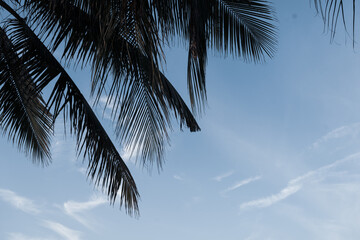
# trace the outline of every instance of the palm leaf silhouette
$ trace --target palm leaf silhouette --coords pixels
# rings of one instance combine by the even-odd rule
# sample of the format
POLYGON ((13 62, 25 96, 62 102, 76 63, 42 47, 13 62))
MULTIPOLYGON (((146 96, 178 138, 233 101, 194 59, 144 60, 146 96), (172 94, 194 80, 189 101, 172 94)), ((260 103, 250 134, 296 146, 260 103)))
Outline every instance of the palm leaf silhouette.
POLYGON ((356 0, 343 2, 343 0, 314 0, 314 4, 315 8, 322 18, 324 22, 325 31, 330 32, 330 38, 332 42, 335 37, 337 30, 338 22, 342 22, 346 34, 348 34, 352 38, 353 48, 355 45, 355 33, 356 27, 355 29, 356 21, 356 0), (351 30, 348 29, 349 24, 351 26, 351 30))
POLYGON ((115 123, 115 133, 120 144, 139 156, 143 165, 150 167, 155 164, 161 169, 166 144, 169 140, 168 134, 172 129, 172 117, 177 118, 180 128, 185 127, 192 131, 199 131, 200 127, 183 99, 163 73, 161 67, 165 60, 163 49, 166 44, 179 37, 188 43, 188 88, 193 112, 201 112, 206 99, 206 64, 209 47, 226 55, 232 55, 240 57, 247 61, 261 61, 274 53, 276 41, 276 30, 274 26, 274 12, 269 3, 261 0, 151 0, 147 1, 135 0, 78 0, 30 0, 8 1, 0 0, 0 6, 10 13, 11 17, 6 17, 0 29, 0 115, 1 127, 18 146, 32 155, 34 160, 46 164, 50 158, 50 141, 53 123, 61 113, 70 125, 70 131, 76 136, 78 153, 88 160, 88 176, 107 193, 112 204, 118 196, 121 203, 129 214, 138 214, 138 201, 139 195, 134 180, 112 141, 102 126, 85 98, 65 69, 53 55, 52 51, 62 51, 62 59, 66 65, 90 66, 92 71, 91 88, 97 104, 101 96, 107 97, 107 103, 112 109, 112 116, 115 123), (42 91, 50 86, 51 81, 55 83, 47 103, 42 98, 42 91))
POLYGON ((33 160, 42 164, 47 164, 51 158, 50 149, 50 138, 52 131, 52 123, 51 116, 45 107, 45 104, 41 96, 37 85, 26 67, 24 67, 24 59, 18 56, 16 49, 4 30, 0 28, 0 118, 0 123, 1 129, 11 137, 13 142, 18 144, 19 148, 24 150, 32 156, 33 160))
POLYGON ((269 2, 262 0, 199 0, 195 1, 187 0, 170 1, 160 0, 158 1, 152 1, 158 24, 165 38, 170 40, 178 35, 188 43, 188 60, 187 77, 190 100, 193 112, 202 112, 206 101, 206 72, 207 52, 208 48, 212 48, 225 56, 229 54, 242 58, 246 61, 252 61, 259 62, 264 61, 266 56, 272 57, 275 51, 276 41, 275 13, 269 2))
POLYGON ((18 46, 18 50, 24 53, 24 59, 28 59, 27 66, 33 73, 37 75, 37 80, 41 86, 45 86, 58 75, 56 83, 50 98, 50 106, 54 106, 54 114, 56 118, 62 110, 65 118, 68 118, 71 124, 71 131, 75 133, 77 141, 77 147, 78 151, 83 153, 84 157, 88 157, 89 161, 88 166, 88 176, 105 189, 110 198, 110 202, 114 202, 119 191, 121 192, 120 197, 120 205, 124 204, 126 209, 129 214, 138 213, 138 192, 134 181, 129 171, 114 145, 84 97, 71 78, 29 27, 28 27, 24 21, 18 19, 10 21, 10 25, 15 46, 18 46))

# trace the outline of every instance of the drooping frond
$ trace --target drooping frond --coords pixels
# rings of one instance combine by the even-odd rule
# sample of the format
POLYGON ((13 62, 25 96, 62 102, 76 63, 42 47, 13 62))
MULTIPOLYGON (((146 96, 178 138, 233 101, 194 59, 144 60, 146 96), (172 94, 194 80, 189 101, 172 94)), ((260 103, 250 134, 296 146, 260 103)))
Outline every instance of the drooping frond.
POLYGON ((2 130, 7 133, 10 139, 22 149, 31 155, 34 161, 46 165, 51 158, 50 149, 50 140, 52 133, 52 120, 51 116, 46 108, 39 89, 31 75, 29 68, 28 70, 26 60, 19 56, 16 49, 4 30, 0 28, 0 125, 2 130))
POLYGON ((77 147, 79 152, 83 152, 84 158, 87 156, 89 158, 88 171, 88 176, 95 181, 95 185, 101 185, 106 191, 112 203, 114 203, 119 193, 120 200, 120 206, 124 204, 128 214, 138 214, 138 199, 139 195, 134 181, 129 170, 109 137, 84 97, 68 75, 62 73, 53 90, 52 99, 55 105, 55 114, 59 114, 61 110, 64 111, 64 117, 67 117, 71 123, 71 131, 75 132, 77 140, 77 147))
POLYGON ((149 3, 150 8, 153 16, 156 24, 157 22, 158 28, 162 34, 162 39, 166 40, 169 38, 173 37, 178 29, 179 29, 179 25, 176 23, 181 19, 178 19, 179 8, 181 4, 181 1, 177 0, 150 0, 149 3))
POLYGON ((126 96, 123 98, 117 121, 116 130, 117 135, 121 141, 127 143, 127 146, 131 152, 135 151, 136 156, 141 156, 144 165, 151 166, 155 159, 159 169, 161 168, 163 157, 164 145, 168 139, 167 129, 169 126, 169 119, 165 118, 161 108, 159 105, 155 96, 146 82, 135 81, 128 87, 126 96))
POLYGON ((189 28, 188 32, 189 36, 188 64, 187 71, 187 79, 188 87, 190 98, 191 105, 195 113, 197 111, 201 113, 204 106, 203 105, 206 100, 206 89, 205 78, 207 55, 207 49, 208 33, 206 30, 208 18, 209 18, 210 10, 209 6, 206 1, 201 0, 201 1, 191 1, 189 12, 190 10, 189 28))
POLYGON ((355 36, 356 4, 356 0, 351 1, 335 0, 314 0, 315 9, 320 13, 322 18, 324 22, 325 30, 330 32, 330 37, 332 41, 334 39, 337 31, 337 26, 339 21, 342 22, 346 33, 350 35, 347 28, 347 27, 351 21, 352 33, 352 41, 354 47, 355 41, 355 36))
POLYGON ((129 171, 114 145, 89 105, 73 81, 59 63, 24 21, 18 19, 11 21, 9 27, 11 28, 14 44, 23 54, 25 59, 28 59, 27 63, 29 68, 36 74, 39 85, 46 86, 55 76, 59 76, 51 95, 51 104, 54 108, 54 114, 56 118, 63 111, 65 118, 70 120, 71 131, 76 135, 78 151, 88 158, 88 176, 105 189, 112 203, 113 203, 120 192, 120 205, 124 204, 126 210, 129 214, 138 213, 138 192, 134 181, 129 171))
POLYGON ((207 97, 206 96, 205 71, 208 47, 212 48, 216 51, 225 56, 230 55, 241 58, 246 61, 250 61, 259 62, 263 61, 268 57, 272 57, 275 51, 276 41, 275 13, 270 3, 265 0, 174 0, 167 1, 162 0, 153 0, 151 5, 157 17, 161 30, 166 38, 170 39, 176 36, 182 37, 189 45, 187 75, 188 87, 192 109, 196 112, 201 112, 207 97))

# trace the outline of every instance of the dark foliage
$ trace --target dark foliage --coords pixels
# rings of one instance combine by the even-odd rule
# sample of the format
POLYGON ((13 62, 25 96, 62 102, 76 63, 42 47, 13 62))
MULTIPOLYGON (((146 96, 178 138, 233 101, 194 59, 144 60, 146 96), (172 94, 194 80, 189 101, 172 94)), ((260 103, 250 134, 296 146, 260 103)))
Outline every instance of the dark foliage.
POLYGON ((161 169, 165 147, 169 139, 168 134, 172 127, 172 117, 177 118, 181 128, 185 126, 193 132, 201 130, 193 115, 179 94, 162 72, 160 66, 165 60, 163 49, 165 44, 179 37, 189 44, 188 63, 188 86, 191 105, 194 111, 201 112, 206 98, 205 74, 208 48, 211 48, 224 54, 240 57, 246 61, 263 61, 266 56, 273 56, 276 43, 273 11, 268 1, 256 0, 72 0, 0 0, 0 6, 10 13, 0 28, 0 122, 2 130, 22 149, 31 154, 36 161, 45 164, 50 160, 50 142, 54 122, 61 113, 70 125, 70 131, 76 136, 78 153, 88 160, 88 177, 104 189, 113 203, 119 194, 120 202, 129 214, 138 214, 138 193, 134 180, 112 141, 97 118, 89 104, 63 66, 51 53, 56 50, 61 51, 64 63, 92 67, 92 78, 89 82, 96 100, 105 95, 113 110, 112 114, 115 124, 115 132, 121 146, 126 147, 140 156, 143 165, 152 166, 154 162, 161 169), (44 102, 41 94, 51 81, 55 83, 49 99, 44 102), (50 43, 45 47, 44 42, 50 43))

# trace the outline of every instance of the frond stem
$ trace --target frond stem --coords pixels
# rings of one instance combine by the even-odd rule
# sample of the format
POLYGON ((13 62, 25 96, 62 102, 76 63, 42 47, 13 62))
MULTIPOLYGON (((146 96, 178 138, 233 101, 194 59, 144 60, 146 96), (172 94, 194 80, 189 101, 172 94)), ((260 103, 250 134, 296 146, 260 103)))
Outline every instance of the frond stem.
POLYGON ((12 8, 5 2, 2 0, 0 0, 0 6, 4 9, 9 13, 14 16, 17 20, 22 21, 24 21, 24 18, 23 18, 12 8))

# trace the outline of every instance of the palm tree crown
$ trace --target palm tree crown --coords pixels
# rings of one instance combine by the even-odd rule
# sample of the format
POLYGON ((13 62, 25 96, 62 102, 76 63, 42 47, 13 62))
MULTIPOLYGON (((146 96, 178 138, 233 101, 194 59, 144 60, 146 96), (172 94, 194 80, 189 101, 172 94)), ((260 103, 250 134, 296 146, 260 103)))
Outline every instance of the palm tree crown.
POLYGON ((0 124, 2 131, 37 162, 45 165, 51 160, 50 145, 54 122, 61 113, 70 125, 70 131, 76 136, 78 152, 88 159, 88 176, 104 189, 113 203, 118 195, 128 214, 138 213, 138 200, 139 194, 130 172, 89 104, 63 66, 52 54, 55 50, 62 50, 62 60, 66 63, 89 65, 92 71, 91 88, 97 102, 104 94, 113 110, 112 115, 115 125, 115 132, 120 144, 138 153, 143 163, 147 165, 157 164, 161 168, 165 146, 168 140, 172 117, 177 118, 181 128, 185 126, 192 131, 201 130, 191 112, 201 112, 206 98, 205 73, 208 49, 211 48, 225 55, 233 55, 248 61, 262 61, 267 56, 272 56, 275 50, 276 38, 274 23, 274 12, 270 4, 264 0, 0 0, 0 6, 11 15, 4 18, 0 30, 0 124), (162 72, 160 65, 165 61, 163 47, 175 39, 180 38, 188 44, 188 58, 187 79, 192 111, 187 106, 179 94, 162 72), (55 83, 49 98, 44 100, 42 93, 51 81, 55 83), (45 40, 49 45, 45 46, 45 40))

